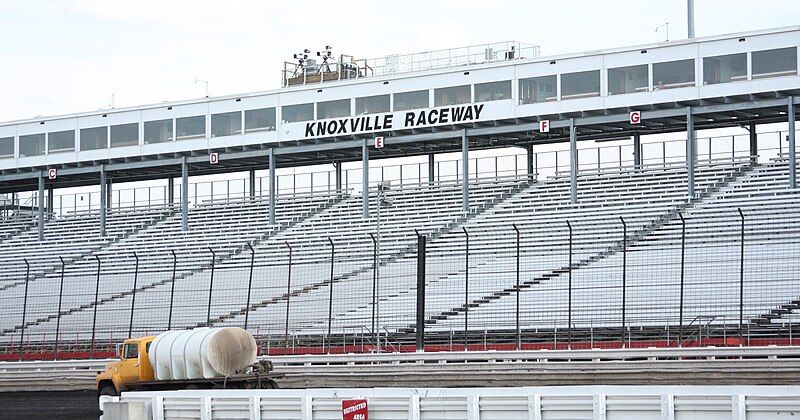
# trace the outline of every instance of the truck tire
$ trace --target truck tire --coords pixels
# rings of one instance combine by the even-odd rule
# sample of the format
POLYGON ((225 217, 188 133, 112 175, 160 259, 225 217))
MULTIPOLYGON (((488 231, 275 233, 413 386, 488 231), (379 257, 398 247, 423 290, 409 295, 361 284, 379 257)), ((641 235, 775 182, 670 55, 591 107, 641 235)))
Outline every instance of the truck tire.
POLYGON ((104 396, 117 396, 118 394, 116 390, 113 385, 104 385, 100 390, 99 395, 104 396))

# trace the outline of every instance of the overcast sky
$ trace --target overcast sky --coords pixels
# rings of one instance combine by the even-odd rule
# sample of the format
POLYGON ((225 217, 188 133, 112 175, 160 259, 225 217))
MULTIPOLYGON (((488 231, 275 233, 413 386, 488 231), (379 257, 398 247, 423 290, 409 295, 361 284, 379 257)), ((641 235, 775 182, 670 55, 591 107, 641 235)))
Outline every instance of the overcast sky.
MULTIPOLYGON (((337 1, 146 1, 142 0, 26 1, 0 0, 0 121, 109 108, 113 92, 116 107, 202 97, 205 87, 194 79, 209 80, 211 96, 279 88, 281 63, 302 47, 316 51, 326 44, 333 45, 336 54, 345 53, 364 58, 510 40, 540 44, 543 56, 660 41, 667 37, 663 29, 656 33, 655 28, 669 21, 669 39, 686 38, 686 0, 654 1, 465 1, 406 0, 397 2, 337 1)), ((701 36, 800 24, 800 3, 796 0, 696 0, 696 34, 701 36)))

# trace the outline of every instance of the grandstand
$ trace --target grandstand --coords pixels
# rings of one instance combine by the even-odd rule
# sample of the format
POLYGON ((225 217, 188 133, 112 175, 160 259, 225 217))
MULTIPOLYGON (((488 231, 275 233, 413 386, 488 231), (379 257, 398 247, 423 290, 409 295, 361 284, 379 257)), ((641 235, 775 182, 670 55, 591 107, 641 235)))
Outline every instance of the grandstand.
POLYGON ((0 354, 4 357, 76 357, 107 354, 118 339, 176 328, 228 325, 247 327, 270 353, 431 350, 793 344, 800 329, 800 200, 796 187, 795 111, 800 91, 797 50, 800 26, 555 57, 502 53, 401 73, 355 72, 352 78, 292 77, 283 90, 0 124, 0 152, 8 138, 12 153, 0 157, 0 193, 6 194, 0 216, 0 354), (213 175, 226 179, 224 192, 202 197, 190 176, 213 175), (375 178, 374 159, 428 157, 428 163, 404 164, 375 178), (295 168, 333 164, 333 170, 311 175, 306 187, 297 187, 295 168), (69 130, 76 145, 69 153, 55 153, 48 141, 69 130), (136 143, 115 146, 115 127, 135 125, 136 143), (135 192, 140 181, 167 182, 157 199, 135 192), (507 159, 470 157, 471 150, 523 150, 507 159), (59 190, 73 187, 92 189, 87 207, 78 209, 78 197, 59 190), (454 173, 447 173, 435 154, 461 153, 454 173), (748 130, 744 135, 698 138, 696 130, 748 130), (114 197, 109 178, 117 185, 133 185, 131 201, 114 197), (458 112, 462 121, 431 122, 433 113, 458 112), (239 191, 232 192, 233 172, 250 172, 239 191), (46 146, 38 153, 25 148, 33 135, 46 146), (372 116, 384 125, 354 130, 372 116), (153 123, 163 127, 166 138, 154 141, 153 123), (281 189, 281 176, 292 176, 292 190, 281 189), (686 133, 682 140, 663 141, 668 133, 686 133), (315 128, 337 124, 342 134, 315 128), (358 162, 362 168, 343 170, 343 165, 358 162), (556 158, 552 167, 542 163, 548 155, 556 158))

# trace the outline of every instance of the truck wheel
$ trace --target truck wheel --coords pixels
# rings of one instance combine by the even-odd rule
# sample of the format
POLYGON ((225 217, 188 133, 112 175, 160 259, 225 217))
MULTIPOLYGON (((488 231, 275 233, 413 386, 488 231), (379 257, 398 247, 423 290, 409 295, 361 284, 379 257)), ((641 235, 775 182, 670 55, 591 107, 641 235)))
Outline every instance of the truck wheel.
POLYGON ((106 385, 101 388, 99 395, 104 396, 117 396, 118 394, 115 389, 113 385, 106 385))

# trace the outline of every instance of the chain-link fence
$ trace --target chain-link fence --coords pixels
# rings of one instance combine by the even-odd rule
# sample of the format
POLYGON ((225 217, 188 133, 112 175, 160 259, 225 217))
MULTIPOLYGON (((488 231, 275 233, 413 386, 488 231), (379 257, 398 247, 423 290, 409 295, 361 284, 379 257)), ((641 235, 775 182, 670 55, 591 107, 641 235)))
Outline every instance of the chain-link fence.
POLYGON ((545 224, 528 223, 496 225, 475 220, 468 226, 408 235, 390 225, 382 227, 382 236, 313 238, 235 248, 224 246, 154 255, 144 251, 108 258, 62 258, 54 269, 32 273, 29 266, 35 255, 19 263, 26 268, 24 278, 3 283, 0 301, 5 316, 0 341, 5 357, 56 357, 60 354, 95 356, 109 354, 114 343, 132 336, 156 334, 168 329, 214 326, 240 326, 254 333, 266 354, 339 352, 412 351, 421 346, 428 350, 568 348, 796 344, 800 316, 800 218, 789 202, 784 206, 736 208, 689 208, 652 217, 634 211, 602 218, 573 218, 545 224))

